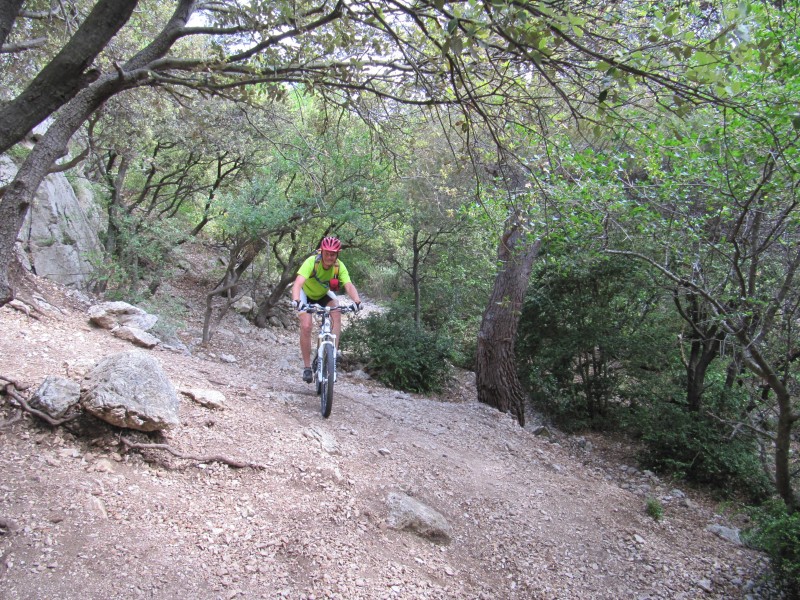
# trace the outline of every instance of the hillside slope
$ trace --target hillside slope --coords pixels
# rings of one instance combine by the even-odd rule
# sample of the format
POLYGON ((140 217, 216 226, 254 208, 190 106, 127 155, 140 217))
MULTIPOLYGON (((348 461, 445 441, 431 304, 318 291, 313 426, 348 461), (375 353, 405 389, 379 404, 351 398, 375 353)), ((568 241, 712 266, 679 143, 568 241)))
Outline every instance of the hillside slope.
MULTIPOLYGON (((186 461, 159 450, 126 451, 118 444, 119 433, 101 425, 76 435, 62 427, 54 430, 28 417, 0 430, 0 517, 15 522, 17 530, 0 535, 0 596, 9 600, 27 598, 339 598, 343 599, 498 598, 741 598, 758 596, 753 586, 765 567, 762 556, 708 532, 705 526, 725 521, 704 498, 603 458, 599 450, 534 435, 503 415, 467 397, 448 402, 399 393, 353 377, 340 375, 331 419, 322 420, 312 387, 301 382, 295 332, 275 331, 277 342, 239 317, 228 316, 209 347, 188 353, 151 349, 175 385, 223 391, 228 401, 225 410, 210 410, 182 398, 180 427, 158 440, 184 453, 224 455, 263 464, 264 469, 235 469, 213 462, 186 461), (452 527, 452 541, 444 546, 387 526, 387 496, 402 491, 440 512, 452 527), (655 523, 644 511, 647 494, 664 499, 665 519, 655 523), (236 356, 235 364, 219 360, 222 354, 236 356)), ((36 319, 8 307, 0 309, 0 376, 37 386, 49 374, 74 375, 93 362, 132 346, 88 325, 85 303, 52 284, 40 282, 54 309, 36 319)), ((7 395, 0 398, 0 422, 14 414, 7 395)), ((201 324, 195 320, 182 338, 189 343, 201 324)), ((143 442, 144 435, 124 433, 143 442)))

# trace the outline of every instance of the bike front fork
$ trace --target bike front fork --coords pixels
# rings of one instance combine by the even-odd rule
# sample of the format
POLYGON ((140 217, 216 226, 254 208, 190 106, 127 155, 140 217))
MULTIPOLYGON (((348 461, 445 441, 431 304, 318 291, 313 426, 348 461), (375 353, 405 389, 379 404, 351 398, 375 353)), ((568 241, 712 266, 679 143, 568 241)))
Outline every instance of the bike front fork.
POLYGON ((335 344, 331 342, 322 342, 317 346, 316 353, 312 362, 312 369, 316 381, 321 381, 322 377, 321 364, 321 359, 322 353, 327 345, 331 345, 334 349, 333 353, 334 381, 335 382, 337 377, 336 366, 337 350, 336 352, 335 344))

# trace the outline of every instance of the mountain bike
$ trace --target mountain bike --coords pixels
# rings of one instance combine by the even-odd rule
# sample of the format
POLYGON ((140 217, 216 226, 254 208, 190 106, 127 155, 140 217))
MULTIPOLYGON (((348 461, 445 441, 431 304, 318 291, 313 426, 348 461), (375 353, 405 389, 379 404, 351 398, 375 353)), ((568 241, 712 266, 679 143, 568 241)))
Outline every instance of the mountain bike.
POLYGON ((332 333, 331 312, 336 311, 342 313, 353 312, 357 310, 354 305, 343 307, 322 307, 313 303, 300 310, 319 317, 320 329, 318 336, 316 354, 312 363, 312 370, 317 393, 320 397, 321 414, 325 418, 330 417, 333 401, 333 390, 336 379, 336 335, 332 333))

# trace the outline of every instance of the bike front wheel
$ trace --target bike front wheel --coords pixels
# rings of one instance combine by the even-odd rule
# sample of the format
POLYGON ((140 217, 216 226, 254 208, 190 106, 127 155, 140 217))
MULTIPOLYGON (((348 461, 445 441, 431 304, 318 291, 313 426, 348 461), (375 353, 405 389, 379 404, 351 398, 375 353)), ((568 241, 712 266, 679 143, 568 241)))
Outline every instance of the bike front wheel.
POLYGON ((333 345, 325 345, 322 357, 322 373, 320 389, 321 413, 324 418, 330 417, 333 401, 333 390, 335 378, 335 350, 333 345))

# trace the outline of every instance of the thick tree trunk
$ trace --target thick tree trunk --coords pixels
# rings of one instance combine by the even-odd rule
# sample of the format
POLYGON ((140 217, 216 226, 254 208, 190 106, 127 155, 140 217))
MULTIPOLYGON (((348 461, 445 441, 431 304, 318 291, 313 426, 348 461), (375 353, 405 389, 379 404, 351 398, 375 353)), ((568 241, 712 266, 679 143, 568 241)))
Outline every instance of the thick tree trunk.
POLYGON ((791 447, 792 441, 792 431, 798 416, 793 413, 791 397, 786 388, 782 386, 780 390, 775 390, 778 401, 778 421, 776 435, 775 458, 775 478, 777 491, 791 514, 800 508, 800 500, 792 485, 792 474, 791 469, 792 451, 791 447))
POLYGON ((63 48, 39 73, 22 93, 0 110, 0 153, 5 151, 25 137, 33 128, 56 110, 75 97, 77 93, 99 77, 99 71, 85 71, 111 39, 129 19, 139 0, 100 0, 76 32, 63 48))
POLYGON ((511 412, 522 426, 525 422, 524 407, 525 396, 517 374, 514 348, 523 299, 527 288, 533 264, 541 244, 541 240, 530 243, 526 232, 515 216, 510 221, 500 244, 498 255, 502 267, 496 278, 487 309, 484 313, 478 337, 476 364, 476 382, 479 401, 494 407, 503 412, 511 412))
POLYGON ((273 316, 273 311, 286 291, 292 284, 296 277, 297 264, 292 268, 285 269, 281 278, 275 286, 270 294, 259 306, 254 322, 257 327, 264 328, 268 326, 270 317, 273 316))
POLYGON ((0 307, 14 298, 12 283, 9 279, 9 267, 14 257, 14 247, 20 229, 37 189, 55 161, 66 153, 69 139, 85 120, 107 97, 86 92, 85 98, 76 98, 36 145, 17 173, 15 178, 6 190, 0 203, 0 307))
MULTIPOLYGON (((257 327, 266 328, 269 323, 269 319, 278 303, 288 287, 293 283, 297 275, 297 270, 305 259, 304 255, 298 257, 297 247, 293 247, 288 260, 284 264, 280 279, 273 289, 271 294, 259 305, 257 314, 254 323, 257 327)), ((272 253, 276 254, 274 248, 272 253)))
POLYGON ((800 499, 792 484, 792 471, 791 467, 792 455, 792 434, 794 426, 800 419, 800 414, 796 413, 794 409, 795 403, 788 387, 780 375, 755 345, 747 345, 751 340, 745 331, 741 330, 736 335, 745 348, 745 360, 751 370, 762 377, 775 394, 777 401, 778 420, 775 438, 775 482, 776 490, 791 514, 800 509, 800 499))

